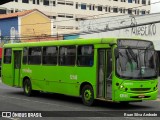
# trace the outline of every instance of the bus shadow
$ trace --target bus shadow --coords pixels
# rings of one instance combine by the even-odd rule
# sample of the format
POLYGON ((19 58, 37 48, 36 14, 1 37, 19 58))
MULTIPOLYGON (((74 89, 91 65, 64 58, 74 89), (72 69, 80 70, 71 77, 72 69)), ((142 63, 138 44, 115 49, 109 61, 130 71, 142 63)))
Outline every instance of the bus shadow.
POLYGON ((148 106, 145 104, 144 106, 143 102, 141 105, 141 102, 132 102, 128 104, 123 104, 119 103, 109 102, 104 101, 96 100, 96 102, 95 106, 98 107, 104 108, 108 108, 112 110, 135 110, 140 109, 138 110, 143 109, 144 110, 145 109, 152 108, 152 106, 148 106))
MULTIPOLYGON (((107 108, 111 110, 132 110, 152 108, 152 106, 148 106, 145 104, 146 105, 142 104, 141 103, 141 102, 134 103, 134 101, 132 104, 132 102, 128 104, 123 104, 111 102, 96 100, 95 101, 95 102, 93 106, 91 107, 99 108, 103 108, 103 109, 107 108)), ((64 95, 62 94, 52 93, 48 93, 40 92, 42 93, 32 96, 32 97, 41 99, 48 100, 53 102, 54 101, 64 102, 70 104, 72 104, 83 105, 82 100, 80 97, 76 97, 64 95)), ((19 91, 21 92, 11 92, 10 94, 18 95, 23 96, 21 95, 25 96, 23 92, 19 91)))

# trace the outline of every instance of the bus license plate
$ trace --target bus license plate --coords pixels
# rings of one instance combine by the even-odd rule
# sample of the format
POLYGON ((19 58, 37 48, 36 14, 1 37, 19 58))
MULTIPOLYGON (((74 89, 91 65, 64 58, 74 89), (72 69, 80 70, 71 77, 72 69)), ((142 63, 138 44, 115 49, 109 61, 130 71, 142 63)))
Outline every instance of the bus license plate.
POLYGON ((140 95, 137 97, 142 98, 146 97, 144 96, 146 95, 140 95))

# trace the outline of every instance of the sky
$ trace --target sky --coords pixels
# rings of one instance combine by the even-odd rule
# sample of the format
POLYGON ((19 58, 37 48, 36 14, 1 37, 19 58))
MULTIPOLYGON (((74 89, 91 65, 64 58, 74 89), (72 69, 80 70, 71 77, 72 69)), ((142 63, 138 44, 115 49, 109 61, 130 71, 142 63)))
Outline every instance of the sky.
POLYGON ((160 6, 160 0, 151 0, 151 8, 151 13, 155 13, 160 12, 160 6), (159 2, 159 3, 153 4, 152 3, 156 3, 154 2, 159 2))

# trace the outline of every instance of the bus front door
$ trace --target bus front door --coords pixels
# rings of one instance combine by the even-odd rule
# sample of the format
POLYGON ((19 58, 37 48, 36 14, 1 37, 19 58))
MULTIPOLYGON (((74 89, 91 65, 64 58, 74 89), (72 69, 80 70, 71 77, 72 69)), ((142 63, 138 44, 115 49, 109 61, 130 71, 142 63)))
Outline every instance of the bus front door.
POLYGON ((97 94, 98 96, 96 97, 100 98, 103 98, 111 100, 112 98, 112 58, 111 49, 99 49, 98 52, 98 77, 97 94))
POLYGON ((20 86, 20 75, 21 61, 21 57, 22 51, 14 51, 14 86, 18 86, 16 87, 20 86))

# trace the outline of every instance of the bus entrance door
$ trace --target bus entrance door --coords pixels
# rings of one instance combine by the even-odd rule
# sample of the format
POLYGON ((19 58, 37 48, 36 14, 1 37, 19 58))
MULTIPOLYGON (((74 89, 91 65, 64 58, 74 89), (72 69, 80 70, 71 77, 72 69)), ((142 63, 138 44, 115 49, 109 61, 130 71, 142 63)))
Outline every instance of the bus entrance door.
POLYGON ((14 51, 14 86, 20 86, 20 75, 21 61, 21 55, 22 51, 14 51))
POLYGON ((110 99, 111 101, 112 97, 112 58, 111 49, 99 49, 98 52, 98 78, 97 93, 97 97, 100 98, 110 99))

